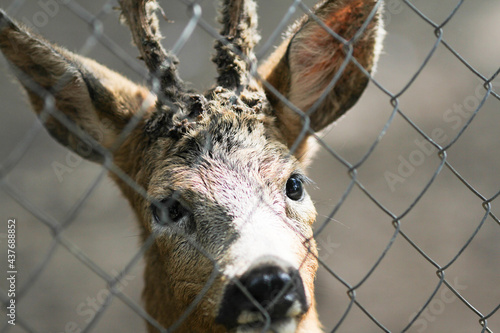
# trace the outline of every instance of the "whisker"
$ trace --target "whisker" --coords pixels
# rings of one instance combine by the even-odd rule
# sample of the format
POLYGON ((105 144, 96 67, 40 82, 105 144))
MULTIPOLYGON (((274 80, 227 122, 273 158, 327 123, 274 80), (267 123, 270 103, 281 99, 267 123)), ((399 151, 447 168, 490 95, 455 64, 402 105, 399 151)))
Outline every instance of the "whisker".
POLYGON ((318 214, 319 217, 322 217, 326 219, 327 220, 332 221, 338 224, 347 228, 347 229, 351 229, 350 227, 336 219, 323 214, 318 214))

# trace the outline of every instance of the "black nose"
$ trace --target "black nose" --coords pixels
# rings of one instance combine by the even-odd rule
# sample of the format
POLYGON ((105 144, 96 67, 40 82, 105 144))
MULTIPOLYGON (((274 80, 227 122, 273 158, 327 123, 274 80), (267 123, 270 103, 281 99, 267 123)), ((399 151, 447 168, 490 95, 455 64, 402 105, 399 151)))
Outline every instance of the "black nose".
POLYGON ((254 268, 245 274, 239 279, 240 285, 236 283, 231 283, 226 289, 216 321, 224 325, 229 329, 242 325, 256 325, 264 323, 264 315, 255 302, 257 302, 267 313, 273 322, 290 317, 295 317, 306 312, 308 307, 307 304, 302 280, 298 271, 293 269, 286 271, 280 267, 276 266, 265 266, 254 268))

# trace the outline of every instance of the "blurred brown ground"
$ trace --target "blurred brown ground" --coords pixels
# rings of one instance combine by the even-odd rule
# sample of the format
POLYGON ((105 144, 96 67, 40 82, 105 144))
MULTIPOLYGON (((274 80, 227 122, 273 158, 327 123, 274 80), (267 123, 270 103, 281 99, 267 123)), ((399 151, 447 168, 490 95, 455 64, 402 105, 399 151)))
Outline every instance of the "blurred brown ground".
MULTIPOLYGON (((0 61, 0 161, 4 161, 33 129, 37 130, 36 138, 6 180, 12 188, 50 218, 62 221, 100 174, 102 168, 91 163, 68 160, 68 152, 36 126, 36 121, 2 57, 0 61), (73 165, 61 182, 53 169, 53 162, 73 165)), ((104 281, 59 245, 53 256, 19 302, 18 316, 39 332, 71 332, 83 327, 92 315, 92 304, 99 303, 106 294, 104 281)), ((441 267, 447 265, 466 243, 486 215, 481 201, 445 166, 422 198, 401 220, 401 230, 424 252, 441 267)), ((434 150, 428 156, 429 144, 415 144, 424 140, 400 115, 396 115, 386 134, 371 155, 358 169, 357 178, 374 198, 396 217, 402 215, 419 195, 439 167, 441 160, 434 150), (402 177, 391 187, 386 178, 388 172, 402 177), (408 168, 410 159, 419 165, 408 168)), ((425 134, 440 133, 447 145, 467 120, 456 111, 461 107, 467 111, 479 101, 476 92, 485 93, 478 78, 441 44, 416 80, 399 99, 400 108, 425 134)), ((387 247, 395 231, 391 218, 356 186, 318 238, 323 262, 352 287, 360 283, 387 247)), ((356 300, 389 330, 399 332, 406 326, 412 316, 427 300, 438 285, 437 270, 399 234, 378 267, 356 291, 356 300)), ((132 212, 114 184, 104 176, 63 234, 109 274, 122 270, 138 251, 138 230, 132 212)), ((398 94, 420 67, 438 40, 432 27, 398 0, 387 1, 386 20, 387 36, 375 79, 391 93, 398 94)), ((490 95, 467 130, 447 152, 447 161, 486 199, 500 191, 500 102, 490 95)), ((500 225, 487 216, 483 226, 467 248, 445 272, 446 278, 476 310, 486 315, 500 303, 500 225)), ((500 68, 500 2, 493 0, 465 2, 443 29, 443 39, 486 78, 500 68)), ((134 79, 140 77, 92 36, 92 30, 71 11, 62 5, 52 12, 37 2, 2 0, 1 6, 19 19, 38 22, 40 32, 49 39, 93 58, 134 79)), ((324 135, 324 140, 334 151, 351 164, 357 164, 376 139, 393 111, 389 97, 372 83, 357 105, 324 135)), ((0 208, 2 218, 15 217, 18 222, 18 288, 25 288, 30 274, 45 257, 53 241, 50 230, 22 207, 0 186, 0 208)), ((409 332, 481 332, 480 317, 441 285, 427 311, 409 332)), ((317 184, 308 188, 320 212, 316 227, 323 224, 349 186, 351 180, 347 168, 322 148, 308 173, 317 184)), ((199 27, 181 52, 181 76, 198 88, 208 88, 216 74, 210 60, 212 39, 199 27)), ((348 289, 322 267, 317 280, 318 309, 326 331, 331 331, 342 317, 349 305, 348 289)), ((101 11, 102 31, 133 59, 138 53, 131 45, 128 29, 119 25, 116 13, 111 10, 114 2, 88 0, 77 3, 93 15, 101 11)), ((115 298, 95 327, 96 332, 144 332, 143 320, 121 301, 115 298)), ((264 43, 293 1, 259 1, 260 26, 264 43)), ((173 45, 189 18, 183 4, 162 2, 166 15, 176 23, 163 26, 166 47, 173 45)), ((457 0, 413 0, 414 4, 434 22, 442 23, 457 4, 457 0)), ((355 304, 337 332, 382 332, 355 304)), ((142 286, 142 265, 141 261, 127 276, 123 291, 139 305, 142 286)), ((215 1, 204 1, 203 18, 215 24, 215 1)), ((491 331, 500 331, 500 311, 487 320, 491 331)), ((498 199, 491 202, 491 212, 498 214, 498 199)), ((500 82, 497 78, 493 87, 500 93, 500 82)), ((8 332, 26 332, 18 326, 8 332)), ((3 236, 0 246, 5 254, 5 240, 3 236)))

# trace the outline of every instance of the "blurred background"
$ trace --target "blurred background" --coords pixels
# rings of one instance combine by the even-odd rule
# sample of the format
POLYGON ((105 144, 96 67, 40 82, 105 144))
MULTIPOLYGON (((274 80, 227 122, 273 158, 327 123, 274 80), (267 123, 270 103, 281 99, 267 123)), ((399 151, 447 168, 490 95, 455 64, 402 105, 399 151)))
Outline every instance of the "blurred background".
MULTIPOLYGON (((387 34, 375 79, 379 86, 371 83, 359 102, 348 114, 321 135, 325 143, 348 164, 355 165, 362 161, 388 123, 387 130, 373 151, 357 168, 357 185, 352 186, 348 167, 323 147, 307 173, 317 183, 308 189, 320 213, 315 228, 324 227, 317 237, 321 262, 316 287, 320 318, 327 332, 337 328, 337 332, 401 332, 428 301, 428 305, 408 332, 482 332, 481 316, 489 316, 487 322, 489 331, 500 331, 500 274, 500 233, 498 199, 494 200, 500 189, 500 102, 494 94, 487 95, 483 85, 500 68, 500 2, 495 0, 466 1, 453 13, 460 0, 411 0, 420 15, 401 0, 387 0, 384 17, 387 34), (425 136, 431 137, 443 147, 454 142, 446 151, 447 166, 425 136), (445 267, 445 279, 464 299, 460 299, 445 286, 439 284, 438 267, 445 267), (400 113, 394 114, 391 96, 398 95, 400 113), (347 291, 356 286, 354 306, 347 291), (457 138, 474 113, 474 119, 463 133, 457 138), (399 218, 399 234, 395 230, 394 218, 399 218), (491 199, 490 210, 482 202, 491 199), (444 22, 441 33, 435 29, 444 22)), ((16 217, 17 223, 18 307, 18 318, 25 325, 7 326, 5 313, 0 320, 0 328, 7 332, 77 332, 85 327, 107 295, 106 283, 64 247, 55 243, 49 228, 19 203, 19 198, 51 221, 65 221, 78 206, 74 219, 62 235, 106 273, 113 276, 125 268, 139 250, 139 233, 132 211, 114 184, 102 174, 101 166, 77 159, 40 128, 4 58, 0 58, 0 164, 22 151, 18 162, 0 182, 0 243, 1 253, 6 253, 6 219, 16 217)), ((55 42, 98 61, 136 81, 144 81, 142 74, 132 69, 129 62, 141 68, 127 28, 119 24, 116 1, 24 0, 0 0, 0 6, 11 15, 55 42), (102 40, 113 41, 112 48, 102 40), (94 16, 93 26, 86 22, 94 16)), ((179 55, 181 77, 203 91, 211 86, 216 75, 211 61, 213 38, 198 26, 179 55)), ((143 319, 121 300, 115 298, 94 326, 94 332, 136 332, 145 330, 143 319)), ((162 22, 165 47, 173 47, 191 16, 184 1, 159 1, 171 23, 162 22)), ((294 1, 290 0, 258 1, 262 39, 260 46, 265 44, 294 1)), ((123 279, 120 288, 134 303, 141 304, 143 262, 139 260, 123 279)), ((204 20, 216 26, 217 1, 201 0, 204 20)), ((6 301, 6 280, 0 280, 1 300, 6 301)), ((500 79, 491 81, 493 91, 500 93, 500 79)), ((299 8, 292 18, 304 14, 299 8)), ((302 1, 311 7, 315 1, 302 1)), ((2 256, 0 267, 6 267, 2 256)))

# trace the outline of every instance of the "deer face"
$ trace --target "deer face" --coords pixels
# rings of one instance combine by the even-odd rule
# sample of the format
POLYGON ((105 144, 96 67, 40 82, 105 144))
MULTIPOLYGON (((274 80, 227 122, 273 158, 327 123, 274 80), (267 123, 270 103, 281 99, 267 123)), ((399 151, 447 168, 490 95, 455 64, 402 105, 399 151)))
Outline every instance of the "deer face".
MULTIPOLYGON (((159 205, 144 202, 146 215, 142 218, 148 231, 155 234, 155 243, 164 263, 161 268, 154 266, 145 278, 158 281, 158 276, 166 277, 170 288, 176 299, 182 299, 188 304, 195 300, 216 270, 211 287, 199 305, 200 313, 196 318, 205 318, 207 323, 214 320, 231 328, 262 322, 262 314, 251 300, 247 299, 236 284, 256 284, 256 289, 266 289, 265 279, 274 279, 273 289, 263 290, 264 294, 278 293, 286 282, 293 282, 287 293, 290 302, 277 302, 285 309, 275 313, 280 320, 290 317, 298 320, 310 307, 313 293, 312 282, 316 267, 314 242, 312 238, 311 224, 315 219, 315 210, 309 197, 303 188, 306 178, 299 162, 290 153, 279 134, 264 115, 245 110, 235 113, 231 105, 223 106, 214 100, 215 109, 209 105, 198 123, 178 140, 169 144, 157 142, 155 152, 161 156, 149 179, 148 193, 159 205), (303 279, 298 270, 305 272, 303 279)), ((264 298, 254 291, 255 302, 272 301, 270 297, 264 298)), ((157 283, 151 282, 151 294, 158 292, 157 283)))
POLYGON ((122 15, 131 29, 134 41, 152 76, 152 90, 135 84, 99 64, 53 45, 21 28, 0 11, 0 47, 18 75, 36 112, 54 138, 88 159, 105 164, 136 212, 147 248, 144 297, 146 309, 153 319, 148 324, 150 332, 162 327, 185 332, 320 332, 315 306, 313 282, 318 263, 312 228, 317 213, 304 187, 307 180, 304 169, 309 160, 313 134, 334 121, 353 105, 368 83, 368 75, 376 60, 381 31, 378 16, 378 4, 375 0, 323 1, 314 8, 314 17, 305 16, 291 29, 288 37, 257 73, 250 71, 253 57, 252 48, 257 40, 255 6, 252 1, 223 1, 221 38, 217 41, 215 58, 219 74, 216 87, 202 94, 192 92, 178 77, 175 56, 162 49, 155 14, 156 2, 122 0, 122 15))

